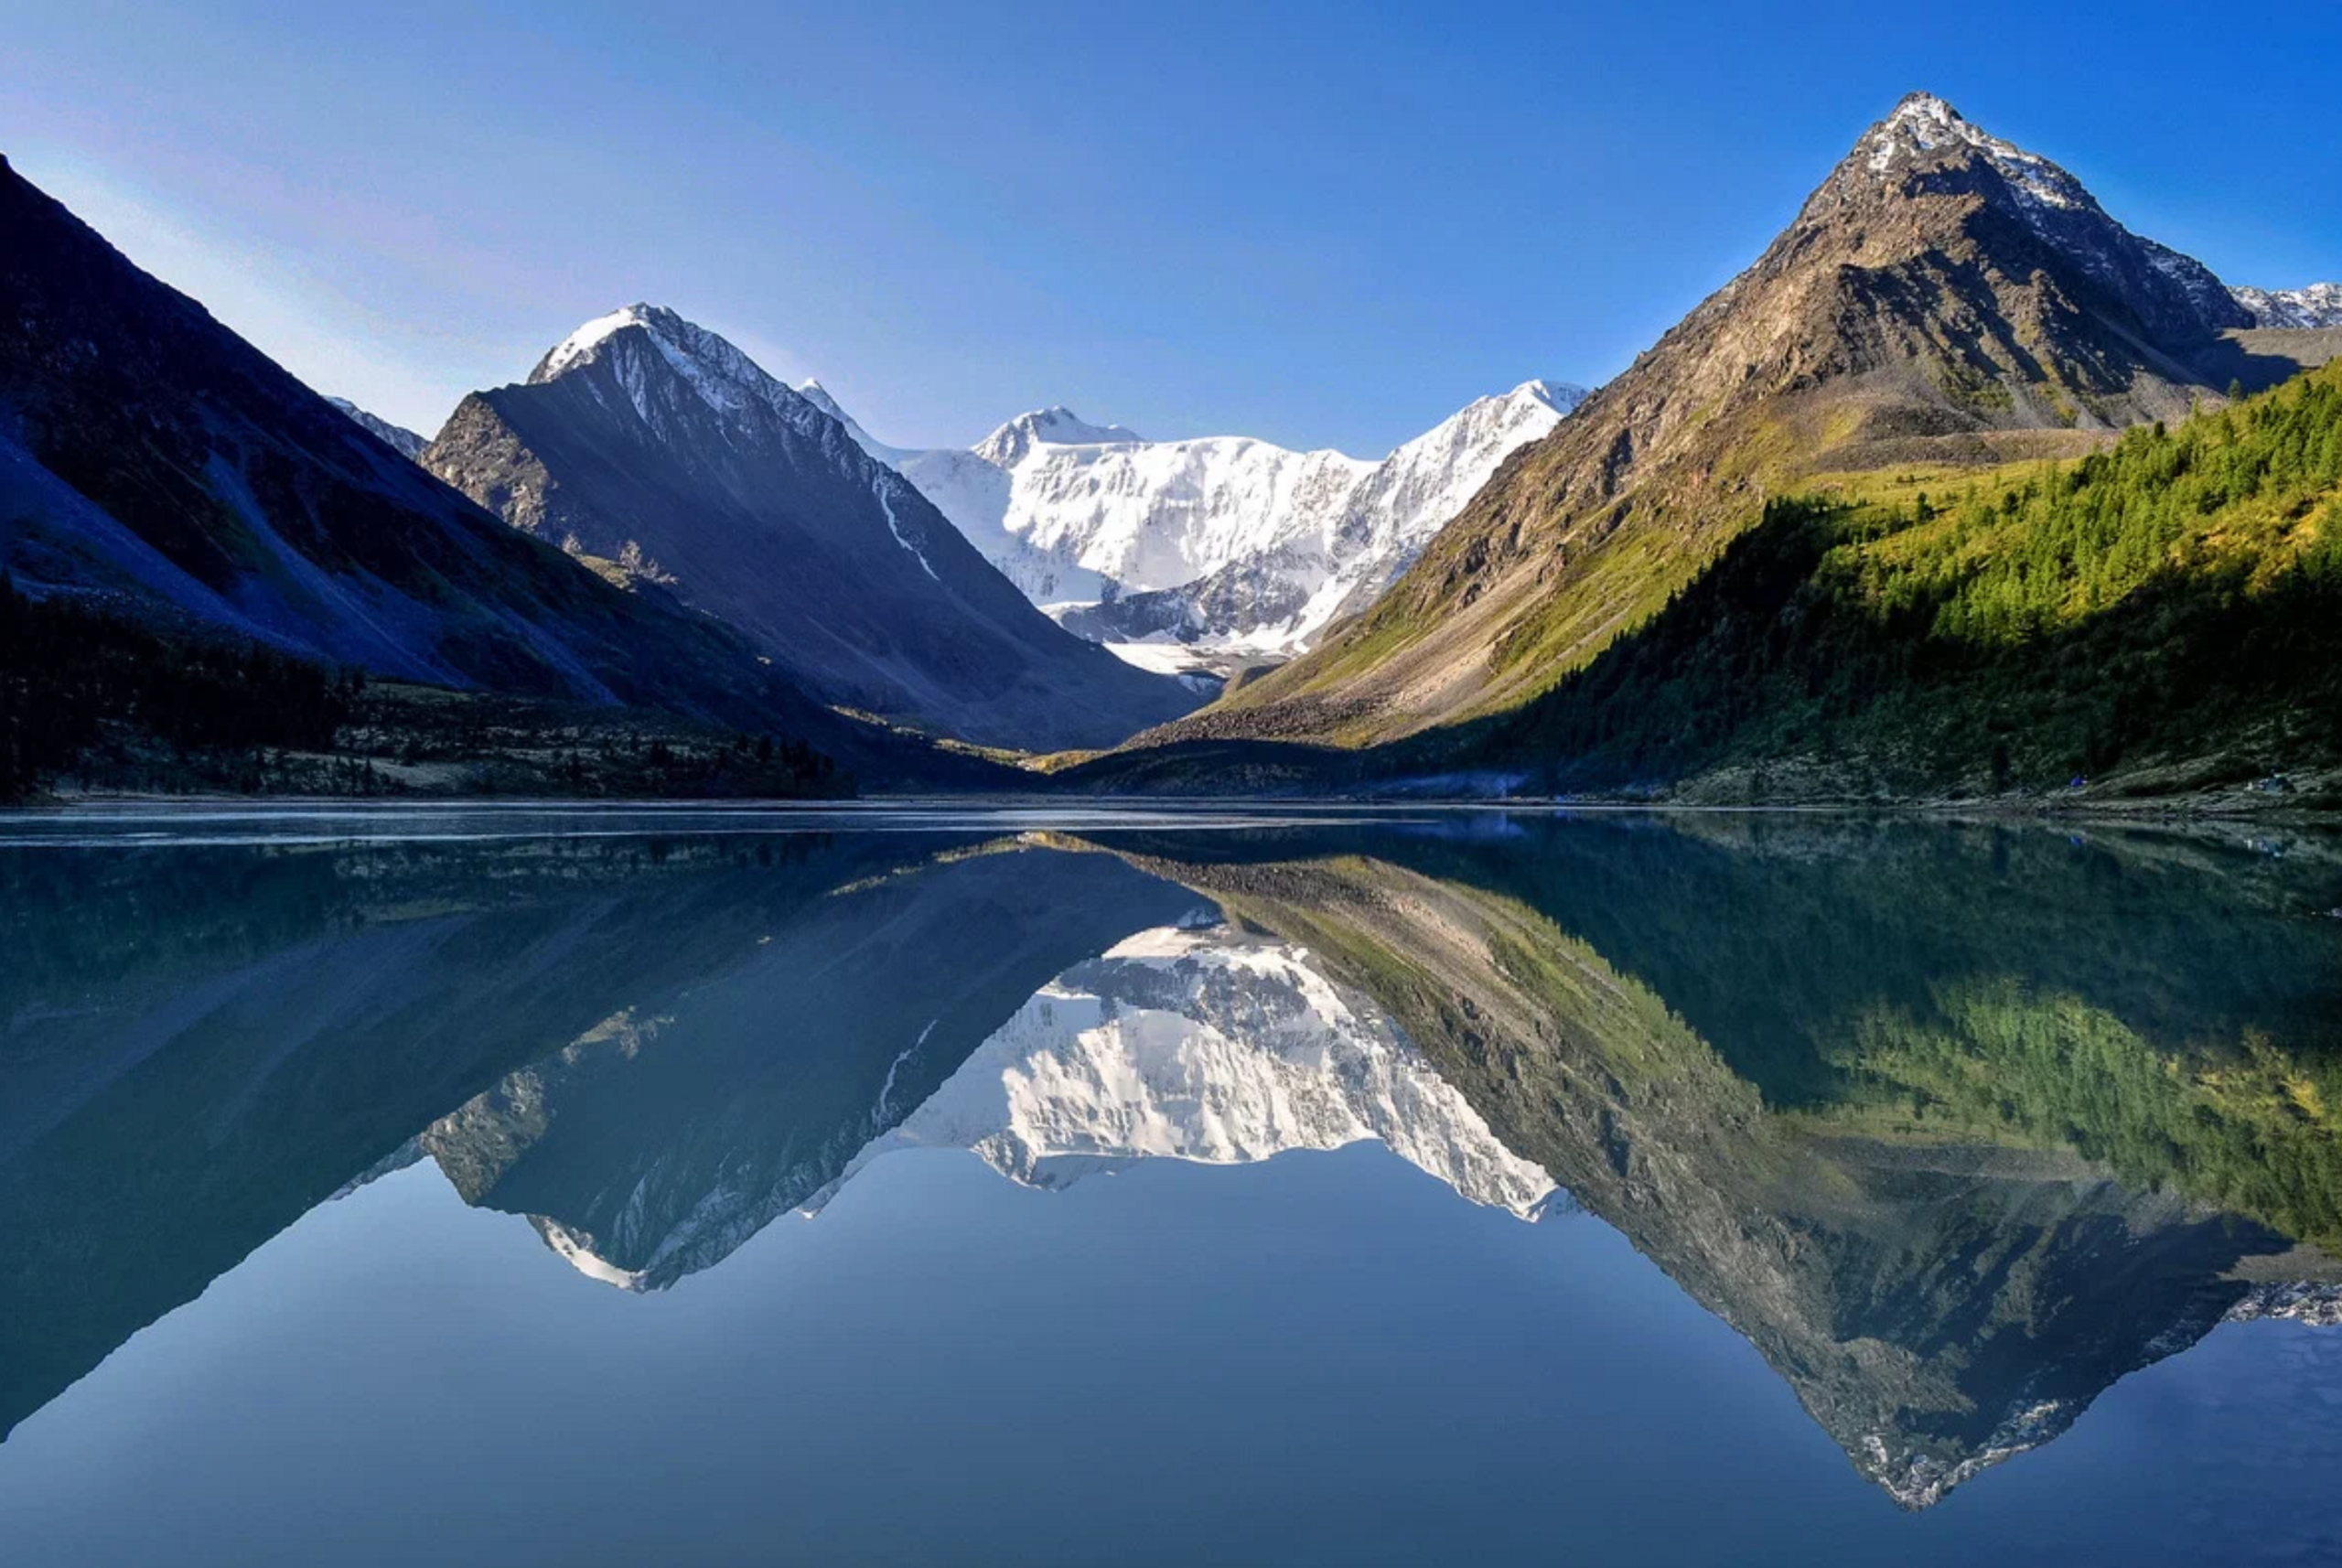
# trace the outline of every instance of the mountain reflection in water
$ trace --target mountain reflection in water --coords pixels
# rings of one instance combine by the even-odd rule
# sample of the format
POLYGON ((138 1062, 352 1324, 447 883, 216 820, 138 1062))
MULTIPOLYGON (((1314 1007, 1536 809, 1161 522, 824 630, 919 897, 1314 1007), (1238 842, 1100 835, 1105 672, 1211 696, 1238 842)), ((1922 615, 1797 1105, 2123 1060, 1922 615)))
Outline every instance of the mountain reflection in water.
POLYGON ((2342 862, 2318 839, 2277 848, 2187 837, 1767 819, 1476 816, 1196 832, 1094 824, 1079 834, 949 831, 0 849, 0 1426, 15 1426, 317 1204, 427 1157, 469 1205, 521 1215, 583 1275, 632 1291, 665 1290, 718 1265, 782 1215, 814 1213, 894 1149, 966 1148, 1013 1181, 1055 1188, 1151 1158, 1233 1165, 1372 1140, 1477 1203, 1532 1221, 1591 1213, 1747 1338, 1864 1477, 1911 1509, 2058 1434, 2124 1373, 2186 1350, 2225 1318, 2342 1318, 2342 862))

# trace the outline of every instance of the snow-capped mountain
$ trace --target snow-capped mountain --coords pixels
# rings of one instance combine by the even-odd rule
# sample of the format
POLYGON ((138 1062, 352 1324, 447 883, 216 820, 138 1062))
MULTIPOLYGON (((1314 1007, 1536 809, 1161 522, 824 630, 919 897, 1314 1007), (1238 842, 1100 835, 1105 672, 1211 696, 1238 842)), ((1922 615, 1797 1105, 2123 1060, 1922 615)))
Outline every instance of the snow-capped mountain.
POLYGON ((1553 1182, 1539 1165, 1513 1155, 1373 1004, 1327 979, 1304 948, 1215 925, 1147 930, 1071 969, 1033 996, 915 1111, 861 1151, 834 1185, 806 1205, 810 1211, 878 1155, 901 1147, 969 1148, 1017 1182, 1052 1187, 1150 1157, 1222 1165, 1257 1162, 1284 1152, 1377 1141, 1473 1201, 1534 1219, 1556 1195, 1553 1182))
POLYGON ((1276 656, 1308 646, 1329 621, 1368 604, 1517 447, 1547 435, 1586 393, 1575 386, 1536 380, 1475 403, 1376 462, 1328 450, 1300 452, 1241 435, 1150 442, 1121 425, 1093 426, 1061 407, 1019 415, 972 449, 901 449, 874 440, 814 382, 799 389, 837 416, 872 456, 897 468, 1019 587, 1080 634, 1116 646, 1151 641, 1276 656))
POLYGON ((1196 693, 1176 682, 1144 674, 1068 634, 1033 608, 900 474, 870 456, 828 411, 768 374, 727 340, 666 308, 638 304, 589 321, 546 353, 524 383, 468 395, 420 458, 424 467, 521 530, 637 581, 649 580, 743 632, 779 667, 824 700, 974 742, 1037 750, 1108 746, 1195 704, 1196 693))
POLYGON ((326 402, 409 459, 415 460, 429 443, 429 438, 383 419, 342 398, 328 396, 326 402))
POLYGON ((2255 325, 2263 328, 2342 328, 2342 283, 2316 283, 2296 289, 2270 291, 2251 287, 2239 287, 2229 290, 2234 298, 2252 316, 2255 325))

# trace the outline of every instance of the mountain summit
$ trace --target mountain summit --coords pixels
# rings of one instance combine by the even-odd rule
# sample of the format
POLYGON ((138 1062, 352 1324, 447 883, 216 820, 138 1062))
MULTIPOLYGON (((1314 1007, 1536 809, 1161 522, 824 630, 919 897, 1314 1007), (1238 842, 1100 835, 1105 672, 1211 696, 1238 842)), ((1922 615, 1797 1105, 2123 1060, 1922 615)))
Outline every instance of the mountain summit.
POLYGON ((827 408, 771 377, 728 340, 664 307, 638 303, 587 322, 544 354, 525 382, 468 396, 421 458, 426 467, 523 531, 630 578, 653 580, 748 635, 781 668, 828 701, 982 744, 1037 749, 1103 746, 1192 706, 1193 693, 1178 682, 1135 670, 1065 632, 1030 607, 902 477, 871 456, 827 408))
POLYGON ((2119 425, 2180 415, 2244 375, 2266 383, 2294 365, 2229 339, 2256 319, 2202 264, 2123 228, 2061 166, 1974 125, 1939 97, 1913 93, 1866 131, 1755 263, 1712 295, 1545 438, 1508 463, 1380 602, 1315 651, 1159 737, 1311 738, 1368 743, 1510 709, 1534 697, 1666 604, 1727 539, 1756 521, 1766 499, 1821 474, 1919 464, 1974 464, 2081 453, 2119 425))

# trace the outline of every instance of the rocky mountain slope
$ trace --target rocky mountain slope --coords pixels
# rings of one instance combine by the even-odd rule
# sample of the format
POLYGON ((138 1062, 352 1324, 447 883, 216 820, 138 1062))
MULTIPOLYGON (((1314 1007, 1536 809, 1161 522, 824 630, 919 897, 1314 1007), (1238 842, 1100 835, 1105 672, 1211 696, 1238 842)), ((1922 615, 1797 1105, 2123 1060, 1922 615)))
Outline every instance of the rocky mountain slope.
POLYGON ((361 408, 346 399, 328 396, 326 401, 348 417, 410 460, 416 460, 428 443, 428 438, 415 432, 392 424, 361 408))
POLYGON ((1455 759, 1528 770, 1544 791, 1683 785, 1701 797, 1997 794, 2023 787, 2089 801, 2287 777, 2280 801, 2333 803, 2342 779, 2342 364, 2326 366, 2265 392, 2166 428, 2139 429, 2071 467, 2054 483, 1995 484, 1961 500, 1778 499, 1667 608, 1540 698, 1490 725, 1455 759))
POLYGON ((827 736, 838 724, 758 661, 750 647, 657 593, 623 593, 543 544, 518 534, 376 440, 183 295, 146 274, 0 161, 0 563, 28 595, 69 594, 174 632, 250 640, 325 663, 431 684, 656 706, 755 730, 827 736))
POLYGON ((814 381, 799 390, 837 415, 872 455, 898 469, 1037 603, 1051 606, 1068 628, 1106 644, 1170 643, 1202 653, 1280 658, 1314 644, 1328 625, 1368 606, 1517 447, 1547 435, 1587 394, 1575 386, 1537 380, 1475 403, 1376 462, 1328 450, 1300 452, 1238 435, 1153 443, 1121 426, 1093 426, 1061 407, 1019 415, 972 449, 905 450, 875 441, 814 381))
POLYGON ((1970 464, 2088 451, 2117 426, 2178 416, 2228 387, 2236 348, 2221 335, 2254 327, 2254 317, 2201 264, 2122 228, 2068 172, 1971 124, 1939 98, 1915 93, 1869 129, 1754 265, 1714 294, 1545 439, 1516 455, 1375 607, 1314 652, 1155 739, 1210 736, 1309 737, 1367 743, 1506 710, 1535 696, 1663 606, 1729 538, 1756 521, 1766 499, 1822 473, 1918 464, 1970 464))
POLYGON ((1181 682, 1140 671, 1063 631, 1032 607, 906 480, 863 451, 833 417, 768 375, 730 343, 666 309, 637 305, 589 323, 548 353, 525 382, 467 396, 420 459, 425 467, 525 532, 632 582, 656 584, 742 632, 779 668, 825 700, 975 743, 1037 749, 1106 746, 1193 706, 1196 695, 1181 682))

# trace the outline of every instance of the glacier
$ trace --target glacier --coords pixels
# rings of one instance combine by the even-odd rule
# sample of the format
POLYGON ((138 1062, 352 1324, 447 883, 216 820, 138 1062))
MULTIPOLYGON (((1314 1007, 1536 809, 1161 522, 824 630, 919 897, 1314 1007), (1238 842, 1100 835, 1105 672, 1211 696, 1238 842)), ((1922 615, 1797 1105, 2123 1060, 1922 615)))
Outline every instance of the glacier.
POLYGON ((898 471, 1031 599, 1071 629, 1150 668, 1169 669, 1198 656, 1277 660, 1312 647, 1330 624, 1368 606, 1517 449, 1549 434, 1587 393, 1575 385, 1537 379, 1475 403, 1376 461, 1328 449, 1298 451, 1240 435, 1153 442, 1121 425, 1094 425, 1061 406, 1019 414, 971 448, 905 448, 876 440, 815 380, 795 390, 841 424, 869 456, 898 471))

